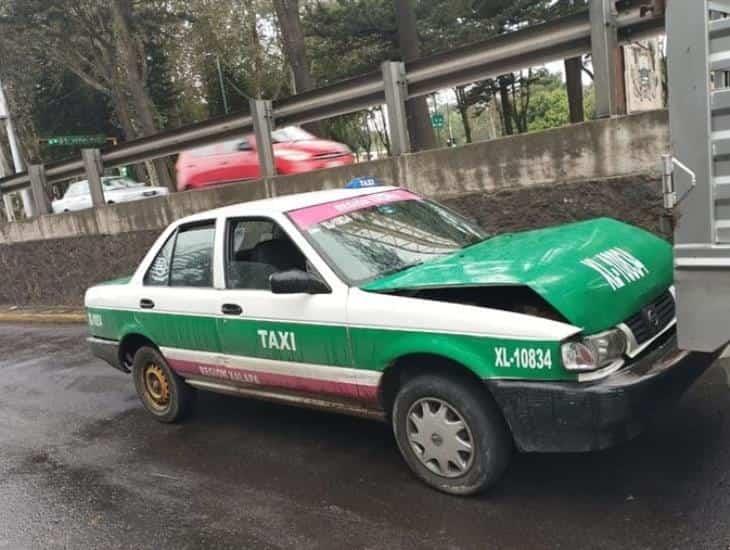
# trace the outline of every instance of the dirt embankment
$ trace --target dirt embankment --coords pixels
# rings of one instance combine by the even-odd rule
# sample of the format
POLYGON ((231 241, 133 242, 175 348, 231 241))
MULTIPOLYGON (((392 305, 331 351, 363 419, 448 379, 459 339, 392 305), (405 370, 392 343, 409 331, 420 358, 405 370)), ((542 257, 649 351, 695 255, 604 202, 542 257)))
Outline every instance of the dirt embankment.
POLYGON ((489 232, 501 233, 549 226, 600 217, 612 217, 644 228, 658 234, 660 217, 663 211, 660 180, 643 176, 628 178, 619 178, 611 180, 581 182, 543 187, 503 190, 488 194, 473 194, 443 201, 447 205, 475 220, 489 232))

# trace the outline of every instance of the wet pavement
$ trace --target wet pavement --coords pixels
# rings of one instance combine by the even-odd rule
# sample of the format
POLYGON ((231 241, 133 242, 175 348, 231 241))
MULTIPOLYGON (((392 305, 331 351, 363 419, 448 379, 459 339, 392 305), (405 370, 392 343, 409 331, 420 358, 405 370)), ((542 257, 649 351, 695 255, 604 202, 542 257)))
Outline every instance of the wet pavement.
POLYGON ((660 419, 644 436, 615 450, 585 455, 517 455, 503 481, 487 495, 462 500, 436 493, 412 478, 399 456, 388 427, 380 423, 202 393, 194 416, 183 424, 170 426, 152 421, 137 402, 131 379, 92 358, 86 350, 83 326, 0 326, 0 549, 49 548, 540 548, 730 548, 730 395, 722 362, 710 369, 672 412, 660 419))

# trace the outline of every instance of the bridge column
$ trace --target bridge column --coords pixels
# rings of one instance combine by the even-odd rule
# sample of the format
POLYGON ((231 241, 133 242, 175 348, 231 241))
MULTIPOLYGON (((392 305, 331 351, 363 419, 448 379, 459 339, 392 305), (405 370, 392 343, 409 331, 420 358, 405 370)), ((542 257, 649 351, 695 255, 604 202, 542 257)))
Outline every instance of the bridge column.
POLYGON ((618 29, 616 21, 615 0, 590 0, 591 39, 592 49, 592 60, 594 72, 594 82, 596 98, 596 116, 600 118, 614 116, 626 113, 626 107, 623 54, 618 42, 618 29))
POLYGON ((392 156, 397 156, 411 152, 411 147, 408 130, 406 107, 406 101, 408 97, 405 64, 401 62, 386 61, 382 63, 381 68, 383 76, 388 118, 391 149, 392 156))
POLYGON ((30 191, 33 199, 32 208, 32 213, 30 217, 35 217, 52 212, 46 189, 46 176, 44 165, 33 164, 28 166, 28 172, 30 179, 30 191))
POLYGON ((271 180, 276 174, 276 168, 274 156, 272 138, 271 134, 274 128, 272 104, 270 100, 251 99, 250 104, 251 116, 252 116, 260 167, 261 171, 261 176, 265 184, 267 197, 275 196, 275 191, 271 180))
POLYGON ((98 207, 104 205, 106 201, 104 196, 102 183, 103 165, 99 149, 82 149, 82 158, 86 173, 93 206, 98 207))
POLYGON ((15 216, 13 205, 12 195, 3 194, 3 200, 6 217, 8 222, 12 222, 16 221, 15 216))
POLYGON ((585 120, 583 103, 584 97, 583 93, 582 76, 583 67, 581 56, 564 60, 566 83, 569 107, 569 119, 571 123, 579 123, 585 120))

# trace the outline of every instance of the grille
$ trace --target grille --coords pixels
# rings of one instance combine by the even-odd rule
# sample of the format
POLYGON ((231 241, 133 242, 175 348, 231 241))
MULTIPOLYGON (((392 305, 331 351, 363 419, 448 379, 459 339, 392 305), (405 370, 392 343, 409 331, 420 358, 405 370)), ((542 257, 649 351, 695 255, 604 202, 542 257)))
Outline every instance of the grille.
POLYGON ((639 346, 649 340, 664 329, 675 317, 676 309, 674 299, 670 291, 666 291, 657 300, 646 306, 639 312, 627 320, 626 324, 632 332, 639 346))
POLYGON ((336 151, 335 152, 331 152, 319 153, 314 155, 314 158, 321 159, 332 159, 341 157, 346 155, 348 153, 344 152, 340 152, 336 151))

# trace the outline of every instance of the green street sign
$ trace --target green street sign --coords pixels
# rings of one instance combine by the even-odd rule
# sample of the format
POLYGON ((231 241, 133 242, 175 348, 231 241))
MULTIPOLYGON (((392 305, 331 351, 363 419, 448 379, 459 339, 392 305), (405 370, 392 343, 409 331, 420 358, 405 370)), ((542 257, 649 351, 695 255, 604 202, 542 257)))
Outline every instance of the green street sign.
POLYGON ((48 146, 85 147, 100 146, 105 145, 108 141, 106 136, 102 135, 72 135, 67 136, 56 136, 43 140, 48 146))
POLYGON ((433 128, 435 128, 439 129, 444 127, 445 121, 444 115, 442 113, 436 112, 438 113, 434 113, 431 117, 431 124, 433 128))

